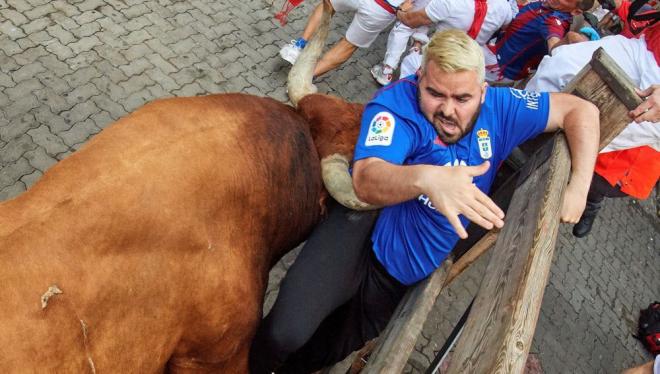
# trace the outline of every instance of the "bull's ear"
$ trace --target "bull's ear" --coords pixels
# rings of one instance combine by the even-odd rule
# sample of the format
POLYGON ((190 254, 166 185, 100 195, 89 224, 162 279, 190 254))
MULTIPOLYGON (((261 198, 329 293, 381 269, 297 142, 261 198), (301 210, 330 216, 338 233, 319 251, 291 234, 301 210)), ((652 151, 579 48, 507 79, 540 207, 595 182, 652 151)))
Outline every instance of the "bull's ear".
POLYGON ((349 166, 349 158, 340 154, 334 154, 326 157, 321 160, 322 176, 324 184, 329 193, 337 202, 350 209, 361 211, 379 209, 380 207, 369 204, 362 201, 356 196, 352 182, 352 178, 348 170, 349 166))

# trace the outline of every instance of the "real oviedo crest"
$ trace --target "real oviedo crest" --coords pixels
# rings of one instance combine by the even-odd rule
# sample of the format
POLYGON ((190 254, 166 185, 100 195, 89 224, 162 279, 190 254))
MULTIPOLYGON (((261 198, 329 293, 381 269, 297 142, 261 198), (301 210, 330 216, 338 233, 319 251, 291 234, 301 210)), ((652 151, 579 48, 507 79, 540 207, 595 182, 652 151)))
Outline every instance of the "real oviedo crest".
POLYGON ((387 112, 380 112, 374 116, 370 124, 367 136, 365 142, 365 146, 371 146, 376 145, 387 146, 391 145, 395 126, 395 120, 391 113, 387 112))
POLYGON ((479 129, 477 132, 477 140, 479 148, 480 155, 482 159, 490 159, 492 156, 492 151, 491 142, 488 131, 484 129, 479 129))

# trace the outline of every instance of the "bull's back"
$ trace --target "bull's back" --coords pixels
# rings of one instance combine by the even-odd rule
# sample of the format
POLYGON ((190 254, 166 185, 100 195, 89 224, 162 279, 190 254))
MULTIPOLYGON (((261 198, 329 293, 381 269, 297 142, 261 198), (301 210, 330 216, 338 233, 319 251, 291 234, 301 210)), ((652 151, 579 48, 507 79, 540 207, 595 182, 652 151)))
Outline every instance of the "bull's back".
POLYGON ((293 109, 273 100, 238 94, 159 100, 112 124, 72 156, 51 168, 31 189, 14 200, 0 204, 0 267, 13 270, 0 274, 1 283, 12 288, 12 298, 0 306, 0 336, 13 336, 26 344, 53 345, 52 337, 63 332, 75 346, 68 351, 97 358, 97 366, 106 357, 127 357, 136 346, 150 358, 149 346, 167 351, 203 322, 208 334, 221 333, 238 342, 241 336, 232 336, 231 320, 240 325, 241 319, 258 313, 255 297, 271 259, 301 240, 318 218, 321 186, 318 158, 305 122, 293 109), (41 310, 39 299, 54 284, 64 291, 41 310), (210 321, 201 321, 200 309, 212 314, 210 321), (86 328, 94 340, 88 343, 86 328), (27 321, 29 328, 16 329, 27 321))
POLYGON ((175 98, 155 101, 113 124, 91 140, 79 151, 53 167, 26 193, 11 201, 0 204, 0 232, 0 236, 7 235, 18 227, 40 221, 48 226, 47 218, 68 213, 69 227, 89 223, 83 211, 73 212, 68 206, 103 209, 105 215, 112 214, 132 218, 159 207, 158 214, 178 218, 183 210, 194 216, 250 210, 252 217, 273 220, 280 214, 291 216, 299 210, 318 213, 318 204, 309 202, 318 198, 321 189, 318 159, 306 123, 292 108, 271 99, 239 94, 228 94, 189 98, 175 98), (277 214, 265 213, 277 210, 277 214))

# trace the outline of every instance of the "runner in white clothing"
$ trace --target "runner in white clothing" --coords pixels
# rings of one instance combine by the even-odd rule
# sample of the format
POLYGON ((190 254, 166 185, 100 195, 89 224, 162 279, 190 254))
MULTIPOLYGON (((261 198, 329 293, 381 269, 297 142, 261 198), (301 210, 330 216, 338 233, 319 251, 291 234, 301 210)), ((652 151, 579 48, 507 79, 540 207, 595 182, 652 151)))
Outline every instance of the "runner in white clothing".
MULTIPOLYGON (((334 12, 355 12, 354 17, 346 32, 345 36, 332 46, 321 58, 316 65, 313 76, 319 76, 339 66, 344 62, 359 48, 367 48, 375 41, 376 37, 396 19, 395 14, 403 0, 323 0, 330 4, 334 12)), ((309 39, 313 36, 320 24, 323 11, 323 1, 312 12, 301 37, 284 46, 280 51, 280 56, 293 65, 309 39)))
MULTIPOLYGON (((421 47, 429 41, 428 32, 429 34, 429 26, 425 25, 414 28, 408 26, 399 21, 397 21, 388 36, 386 52, 383 63, 373 66, 370 71, 375 80, 382 85, 389 84, 393 79, 393 74, 399 64, 401 57, 404 53, 408 45, 409 40, 412 38, 413 44, 409 52, 421 53, 421 47)), ((430 0, 413 0, 412 10, 423 10, 428 4, 430 0)))
MULTIPOLYGON (((459 29, 467 32, 481 45, 485 45, 499 29, 509 24, 513 17, 510 3, 506 0, 431 0, 425 8, 418 10, 397 12, 397 18, 404 24, 412 28, 427 25, 435 25, 437 31, 449 29, 459 29), (485 7, 477 5, 485 2, 485 7)), ((414 73, 421 64, 421 51, 412 51, 404 60, 401 65, 401 77, 414 73)))
POLYGON ((560 46, 555 49, 552 56, 545 56, 536 73, 527 84, 526 89, 534 91, 560 91, 590 60, 596 48, 602 47, 641 90, 637 93, 646 100, 628 114, 634 120, 599 153, 587 201, 587 206, 580 220, 573 228, 573 235, 579 238, 589 234, 604 198, 631 196, 640 199, 647 198, 660 177, 660 22, 654 26, 647 28, 644 35, 637 39, 630 39, 620 35, 604 37, 600 40, 560 46))
MULTIPOLYGON (((660 83, 660 68, 653 54, 649 51, 645 38, 630 39, 620 35, 604 37, 600 40, 560 46, 554 50, 552 56, 545 56, 541 62, 536 73, 530 80, 526 86, 526 90, 556 92, 561 91, 568 83, 590 60, 594 51, 600 47, 616 62, 638 87, 644 89, 660 83)), ((600 152, 602 153, 646 145, 660 151, 660 126, 656 123, 643 121, 637 124, 631 122, 613 141, 600 152)))

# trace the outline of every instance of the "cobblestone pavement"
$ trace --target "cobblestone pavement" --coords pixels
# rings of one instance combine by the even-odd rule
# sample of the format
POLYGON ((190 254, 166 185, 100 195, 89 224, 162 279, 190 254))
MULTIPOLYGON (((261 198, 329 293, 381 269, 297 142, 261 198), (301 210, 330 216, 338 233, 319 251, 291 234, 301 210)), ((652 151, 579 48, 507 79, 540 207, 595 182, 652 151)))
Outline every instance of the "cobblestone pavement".
MULTIPOLYGON (((288 25, 282 28, 271 18, 281 5, 280 0, 274 6, 263 0, 184 1, 180 0, 133 1, 129 0, 0 0, 0 200, 10 199, 29 188, 51 166, 76 150, 107 125, 150 100, 170 96, 186 96, 238 91, 267 96, 286 102, 285 82, 288 66, 277 55, 279 47, 301 31, 312 5, 306 3, 294 11, 288 25)), ((566 226, 562 230, 532 349, 539 357, 546 373, 611 373, 651 358, 632 337, 639 309, 660 296, 660 230, 652 200, 639 203, 626 199, 608 201, 590 237, 579 241, 571 237, 566 226)), ((405 372, 420 372, 426 367, 477 289, 486 263, 485 257, 439 298, 405 372)), ((361 50, 343 67, 320 80, 317 85, 321 92, 333 93, 352 101, 367 101, 377 87, 367 69, 381 59, 386 38, 383 34, 369 51, 361 50)), ((294 258, 290 254, 272 272, 272 286, 267 296, 268 303, 272 302, 278 280, 294 258)), ((336 41, 351 19, 345 15, 335 15, 330 42, 336 41)))

